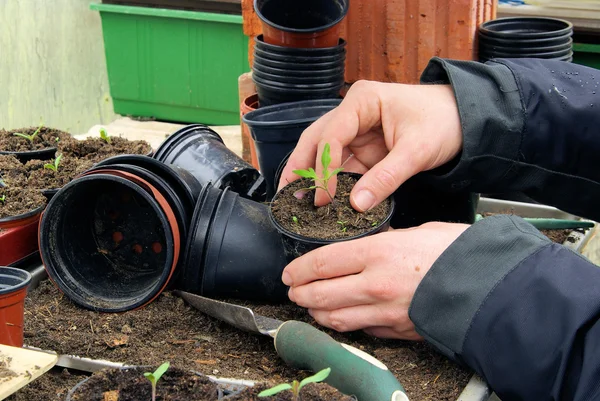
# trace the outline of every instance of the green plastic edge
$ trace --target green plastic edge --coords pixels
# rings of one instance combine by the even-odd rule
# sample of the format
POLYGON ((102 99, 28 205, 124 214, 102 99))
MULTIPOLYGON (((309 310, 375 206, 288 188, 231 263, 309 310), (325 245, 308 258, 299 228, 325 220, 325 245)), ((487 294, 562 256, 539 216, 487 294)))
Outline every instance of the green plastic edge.
POLYGON ((576 52, 597 53, 600 53, 600 44, 579 43, 574 43, 573 46, 573 50, 576 52))
POLYGON ((193 11, 169 9, 142 7, 95 3, 90 3, 90 9, 96 11, 123 14, 160 17, 186 19, 237 24, 242 24, 243 21, 242 16, 225 14, 212 13, 193 11))

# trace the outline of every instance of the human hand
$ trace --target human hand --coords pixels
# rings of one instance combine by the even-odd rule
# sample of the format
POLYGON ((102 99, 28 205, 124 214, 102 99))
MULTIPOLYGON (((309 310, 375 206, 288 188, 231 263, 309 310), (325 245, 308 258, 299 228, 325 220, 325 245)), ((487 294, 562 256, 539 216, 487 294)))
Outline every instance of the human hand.
MULTIPOLYGON (((329 169, 339 168, 346 159, 344 170, 364 174, 355 186, 351 194, 351 204, 357 211, 365 211, 375 206, 392 194, 398 187, 413 175, 440 166, 454 158, 462 149, 462 134, 457 105, 452 89, 447 85, 408 85, 362 81, 354 84, 341 104, 314 123, 303 133, 281 176, 279 188, 299 178, 292 170, 314 167, 318 174, 322 175, 321 154, 326 143, 330 144, 332 161, 329 169)), ((315 204, 322 207, 331 200, 324 190, 318 189, 316 193, 315 204)), ((329 182, 329 192, 335 195, 336 177, 329 182)))
POLYGON ((332 244, 314 250, 291 262, 284 270, 282 279, 285 284, 291 287, 288 293, 290 300, 303 307, 308 308, 311 315, 319 324, 341 332, 363 329, 368 333, 377 337, 416 340, 420 338, 408 316, 408 310, 418 285, 442 252, 470 226, 462 224, 431 222, 411 229, 395 230, 355 240, 332 244))

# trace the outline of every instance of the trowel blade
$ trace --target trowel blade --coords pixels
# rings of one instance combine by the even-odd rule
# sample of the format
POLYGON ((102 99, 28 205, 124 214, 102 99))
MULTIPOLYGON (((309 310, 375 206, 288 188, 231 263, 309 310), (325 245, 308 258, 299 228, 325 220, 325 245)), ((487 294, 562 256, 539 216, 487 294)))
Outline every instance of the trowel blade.
POLYGON ((246 331, 253 332, 274 337, 278 329, 284 322, 279 320, 257 315, 249 308, 208 298, 182 291, 175 291, 174 293, 182 298, 195 308, 208 315, 228 323, 235 327, 246 331))

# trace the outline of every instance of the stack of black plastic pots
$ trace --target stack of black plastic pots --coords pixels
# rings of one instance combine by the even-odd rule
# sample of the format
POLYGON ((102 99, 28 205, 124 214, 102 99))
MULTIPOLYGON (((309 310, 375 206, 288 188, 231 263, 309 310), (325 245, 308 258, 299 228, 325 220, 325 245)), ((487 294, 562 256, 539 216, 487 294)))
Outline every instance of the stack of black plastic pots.
POLYGON ((276 104, 304 100, 318 99, 339 98, 341 89, 344 83, 345 61, 345 41, 340 38, 337 46, 326 48, 295 48, 272 45, 265 42, 261 34, 256 39, 254 54, 253 79, 256 84, 260 107, 276 104))
POLYGON ((263 196, 253 201, 258 187, 264 188, 264 181, 258 172, 225 147, 217 134, 205 126, 193 125, 176 132, 159 148, 155 158, 136 155, 117 156, 101 162, 62 188, 50 201, 41 219, 39 236, 41 257, 51 279, 73 302, 90 309, 109 312, 118 312, 137 308, 151 302, 166 288, 182 289, 209 296, 233 296, 244 299, 259 299, 267 301, 283 301, 287 290, 279 278, 286 263, 283 248, 276 230, 269 222, 268 209, 263 196))
POLYGON ((533 58, 550 59, 571 62, 573 57, 572 44, 573 26, 570 22, 558 19, 538 17, 512 17, 494 20, 483 23, 479 29, 479 61, 484 62, 494 58, 533 58))

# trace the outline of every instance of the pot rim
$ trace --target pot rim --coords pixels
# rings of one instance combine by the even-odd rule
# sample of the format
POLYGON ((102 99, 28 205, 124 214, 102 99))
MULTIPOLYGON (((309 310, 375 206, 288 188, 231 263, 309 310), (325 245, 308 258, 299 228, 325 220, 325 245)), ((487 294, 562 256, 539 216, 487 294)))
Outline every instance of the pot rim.
MULTIPOLYGON (((318 239, 297 234, 286 229, 276 220, 272 212, 272 205, 269 206, 269 216, 272 223, 281 234, 298 241, 308 242, 319 245, 325 245, 339 242, 343 242, 361 238, 368 236, 390 222, 395 211, 395 200, 393 195, 391 195, 386 199, 390 199, 390 209, 385 219, 382 220, 378 225, 363 233, 354 236, 335 239, 318 239)), ((340 172, 339 174, 361 176, 362 174, 351 172, 340 172)), ((271 204, 275 201, 281 192, 285 187, 276 193, 271 202, 271 204)))
POLYGON ((308 34, 313 33, 322 32, 333 27, 339 23, 344 19, 348 12, 349 6, 349 0, 341 0, 342 5, 340 17, 327 24, 316 28, 304 28, 302 29, 285 27, 277 24, 270 21, 263 15, 259 9, 258 4, 258 0, 254 0, 253 6, 256 14, 262 22, 268 25, 273 28, 286 32, 296 33, 301 34, 308 34))
POLYGON ((300 66, 297 68, 289 68, 290 70, 311 71, 315 69, 326 69, 343 68, 345 65, 345 57, 341 58, 338 60, 334 61, 311 63, 298 63, 275 60, 268 59, 254 52, 254 63, 257 64, 269 67, 271 65, 275 65, 279 67, 271 67, 274 68, 278 68, 286 70, 285 65, 300 66))
POLYGON ((32 275, 28 272, 24 270, 12 267, 4 266, 0 266, 0 276, 8 276, 16 278, 21 280, 21 282, 15 285, 4 288, 0 288, 0 296, 14 293, 19 291, 27 287, 30 283, 32 279, 32 275), (11 273, 13 274, 6 274, 11 273))
POLYGON ((56 147, 48 147, 48 148, 26 151, 14 151, 0 150, 0 154, 7 155, 19 155, 30 156, 34 156, 39 154, 48 153, 52 150, 55 154, 58 150, 59 149, 56 147))
POLYGON ((39 219, 39 215, 42 213, 46 206, 40 206, 36 208, 22 214, 14 216, 8 216, 0 219, 0 229, 4 229, 13 228, 26 225, 33 222, 37 219, 39 219))
POLYGON ((487 21, 480 25, 479 31, 491 37, 496 37, 508 39, 517 39, 553 38, 561 36, 573 30, 573 24, 567 20, 555 18, 543 17, 508 17, 487 21), (499 26, 501 27, 507 24, 517 24, 519 23, 529 25, 539 23, 544 23, 562 25, 562 28, 550 31, 526 32, 518 32, 520 33, 509 32, 493 29, 499 26))
POLYGON ((283 121, 262 121, 250 120, 252 118, 266 114, 270 112, 276 112, 301 107, 305 109, 312 106, 335 106, 332 110, 340 105, 342 101, 341 99, 319 99, 315 100, 308 100, 285 103, 262 107, 243 116, 243 122, 250 127, 283 127, 309 123, 316 121, 314 117, 309 117, 300 119, 283 121))
POLYGON ((260 46, 264 46, 268 48, 272 48, 277 51, 288 53, 294 53, 299 51, 301 52, 314 53, 332 51, 341 47, 340 52, 346 47, 347 43, 345 39, 339 38, 338 44, 337 46, 322 48, 294 48, 276 45, 268 43, 264 41, 264 34, 259 35, 254 38, 256 42, 260 43, 260 46))

